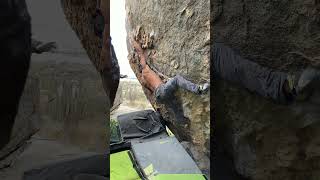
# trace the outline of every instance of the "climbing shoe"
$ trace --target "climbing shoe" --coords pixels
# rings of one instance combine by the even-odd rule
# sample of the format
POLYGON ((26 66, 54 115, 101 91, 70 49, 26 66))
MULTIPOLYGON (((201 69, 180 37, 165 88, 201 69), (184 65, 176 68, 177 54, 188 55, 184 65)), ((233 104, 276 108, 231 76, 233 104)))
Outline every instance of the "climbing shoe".
POLYGON ((282 89, 284 95, 285 96, 280 98, 280 101, 286 104, 286 103, 290 103, 296 100, 297 95, 296 88, 299 78, 300 75, 296 74, 288 74, 286 78, 285 82, 282 89))
POLYGON ((304 101, 308 99, 312 94, 315 89, 320 86, 320 70, 312 67, 308 67, 300 73, 293 74, 289 74, 287 77, 286 81, 283 88, 283 91, 286 97, 286 102, 292 102, 296 100, 299 101, 304 101))
POLYGON ((307 67, 302 73, 298 81, 297 85, 295 89, 296 89, 297 96, 297 100, 304 100, 307 98, 312 94, 315 89, 319 88, 320 84, 320 70, 316 68, 312 67, 307 67))
POLYGON ((209 83, 205 83, 199 86, 199 94, 204 94, 209 90, 210 84, 209 83))

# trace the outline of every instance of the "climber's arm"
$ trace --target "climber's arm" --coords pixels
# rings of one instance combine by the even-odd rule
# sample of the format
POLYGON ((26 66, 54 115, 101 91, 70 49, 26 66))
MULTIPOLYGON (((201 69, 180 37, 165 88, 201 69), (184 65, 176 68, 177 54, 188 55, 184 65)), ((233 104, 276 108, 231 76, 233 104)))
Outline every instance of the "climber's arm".
POLYGON ((162 83, 163 85, 163 82, 159 76, 158 74, 157 74, 152 70, 150 68, 147 64, 144 69, 142 71, 142 75, 143 83, 150 91, 154 92, 156 88, 158 88, 162 83))
POLYGON ((144 51, 141 47, 139 43, 133 39, 132 44, 139 56, 140 60, 140 64, 142 67, 143 70, 145 68, 147 64, 146 63, 146 55, 144 51))
POLYGON ((138 54, 140 59, 140 63, 142 67, 142 75, 141 82, 143 86, 147 88, 151 91, 154 92, 154 90, 162 84, 163 84, 162 80, 161 79, 157 73, 156 73, 151 69, 150 68, 146 62, 147 56, 143 49, 142 49, 140 45, 137 41, 133 40, 132 43, 133 47, 134 47, 138 54))

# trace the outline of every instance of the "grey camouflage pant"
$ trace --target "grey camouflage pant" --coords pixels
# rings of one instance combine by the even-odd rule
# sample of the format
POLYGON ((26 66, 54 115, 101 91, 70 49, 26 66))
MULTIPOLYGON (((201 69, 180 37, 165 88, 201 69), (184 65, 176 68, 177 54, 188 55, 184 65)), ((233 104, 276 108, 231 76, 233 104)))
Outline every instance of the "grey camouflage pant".
POLYGON ((197 94, 199 93, 199 85, 198 85, 187 80, 180 75, 176 75, 176 76, 172 78, 167 82, 159 86, 155 91, 155 97, 158 102, 163 102, 169 100, 169 101, 172 100, 171 98, 176 90, 179 88, 181 88, 190 92, 197 94))
POLYGON ((246 88, 250 91, 256 92, 258 94, 264 97, 270 98, 280 103, 287 103, 289 100, 287 96, 284 92, 283 88, 287 78, 287 74, 282 72, 273 71, 273 70, 262 66, 252 61, 243 58, 230 48, 225 46, 221 43, 214 43, 214 48, 212 56, 214 76, 242 86, 246 88))

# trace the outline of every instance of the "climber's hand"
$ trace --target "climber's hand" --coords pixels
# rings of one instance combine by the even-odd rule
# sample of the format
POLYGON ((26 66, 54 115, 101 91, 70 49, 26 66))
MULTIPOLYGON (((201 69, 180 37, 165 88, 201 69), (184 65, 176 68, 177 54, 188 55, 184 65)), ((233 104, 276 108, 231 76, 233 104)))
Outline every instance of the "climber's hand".
POLYGON ((142 48, 140 44, 134 39, 132 39, 131 44, 132 44, 134 48, 137 52, 139 56, 143 55, 144 50, 142 48))

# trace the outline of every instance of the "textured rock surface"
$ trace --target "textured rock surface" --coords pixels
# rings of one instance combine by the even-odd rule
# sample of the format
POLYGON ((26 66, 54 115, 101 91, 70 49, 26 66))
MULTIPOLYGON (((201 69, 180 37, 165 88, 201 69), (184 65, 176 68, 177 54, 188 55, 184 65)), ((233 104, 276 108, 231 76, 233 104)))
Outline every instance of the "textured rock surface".
MULTIPOLYGON (((143 44, 143 48, 147 49, 149 56, 149 63, 153 67, 166 76, 172 77, 179 74, 196 83, 202 83, 209 79, 210 75, 209 72, 210 28, 209 29, 210 18, 209 1, 205 0, 196 1, 194 0, 186 1, 182 0, 170 1, 146 0, 126 0, 126 27, 128 35, 128 39, 135 37, 143 44)), ((209 151, 210 120, 209 115, 210 108, 209 101, 209 95, 198 96, 181 90, 177 92, 178 101, 180 101, 184 116, 190 120, 190 125, 184 128, 175 122, 172 114, 167 111, 166 107, 156 103, 151 92, 144 88, 144 92, 155 109, 159 109, 168 122, 171 123, 171 127, 180 140, 189 141, 195 147, 196 151, 199 155, 194 156, 201 169, 206 170, 209 168, 207 158, 209 151)), ((141 74, 138 69, 138 62, 134 55, 132 46, 128 43, 129 60, 132 68, 140 81, 141 74)))
MULTIPOLYGON (((95 34, 93 26, 93 20, 92 18, 96 11, 97 5, 97 1, 89 0, 60 0, 63 11, 68 22, 73 30, 76 34, 80 41, 83 47, 87 53, 90 60, 99 73, 102 79, 102 83, 106 93, 109 98, 109 94, 112 102, 118 86, 114 84, 119 82, 112 81, 111 73, 108 69, 108 63, 106 62, 111 62, 107 56, 110 55, 106 53, 106 58, 100 58, 102 47, 101 49, 102 44, 102 40, 95 34)), ((111 108, 108 104, 105 109, 109 109, 111 108)))
POLYGON ((90 20, 96 9, 96 1, 78 0, 63 0, 59 1, 43 0, 37 0, 33 1, 28 1, 28 5, 32 19, 32 25, 33 37, 44 42, 56 41, 58 50, 53 53, 33 54, 32 59, 30 73, 33 76, 38 77, 40 86, 40 113, 42 120, 39 136, 43 138, 52 139, 70 145, 76 146, 86 150, 105 152, 108 144, 107 132, 108 122, 108 116, 110 105, 105 91, 104 93, 100 75, 97 71, 99 65, 98 61, 100 56, 99 40, 95 35, 90 25, 90 20), (47 13, 42 13, 45 8, 47 13))
MULTIPOLYGON (((320 118, 319 107, 319 95, 315 94, 309 101, 288 106, 281 106, 247 91, 242 87, 236 87, 229 83, 215 81, 215 91, 214 98, 217 103, 215 114, 217 120, 215 126, 215 137, 219 139, 219 144, 223 145, 224 149, 234 160, 234 166, 238 173, 247 178, 260 180, 279 179, 287 180, 292 179, 318 179, 320 174, 319 143, 319 122, 320 118)), ((319 37, 320 23, 319 12, 319 1, 305 1, 301 0, 291 1, 238 1, 234 0, 228 1, 215 0, 212 5, 212 11, 213 39, 227 44, 234 49, 239 50, 240 54, 262 65, 278 70, 289 72, 300 70, 308 64, 317 64, 320 46, 319 37), (310 58, 316 62, 311 63, 310 58)))
POLYGON ((96 68, 100 70, 99 66, 101 65, 99 61, 101 48, 99 38, 95 34, 93 29, 91 25, 91 18, 95 13, 97 5, 97 1, 87 0, 78 0, 80 1, 72 0, 61 0, 61 5, 66 18, 71 27, 77 35, 80 40, 90 59, 96 68))
POLYGON ((39 79, 40 89, 40 105, 41 103, 40 113, 42 120, 40 125, 41 127, 39 134, 42 138, 56 139, 62 142, 80 147, 85 150, 105 152, 107 145, 107 121, 106 97, 99 75, 91 64, 87 62, 87 57, 77 57, 54 54, 34 56, 31 65, 30 74, 39 79))
POLYGON ((319 58, 320 38, 319 39, 320 23, 319 9, 320 3, 316 0, 312 0, 278 1, 271 1, 267 0, 257 1, 242 1, 232 0, 228 1, 218 0, 214 0, 212 4, 212 22, 213 32, 212 34, 214 41, 224 42, 239 50, 242 56, 246 57, 263 65, 277 69, 289 71, 302 68, 311 62, 297 54, 302 53, 311 58, 319 58))
POLYGON ((0 168, 6 167, 12 163, 19 154, 26 144, 26 141, 34 134, 39 130, 40 116, 40 95, 39 80, 30 76, 27 80, 24 91, 21 98, 19 106, 19 110, 17 114, 11 135, 10 141, 4 148, 0 150, 0 168))
POLYGON ((219 104, 216 108, 215 114, 217 120, 215 126, 215 138, 218 138, 220 143, 229 155, 233 157, 235 169, 243 176, 252 179, 264 180, 275 179, 318 179, 320 171, 319 137, 320 119, 319 104, 320 98, 318 94, 313 98, 319 102, 309 102, 294 104, 290 106, 284 106, 276 105, 270 101, 250 93, 242 88, 233 86, 225 82, 216 82, 215 94, 213 97, 219 104))

